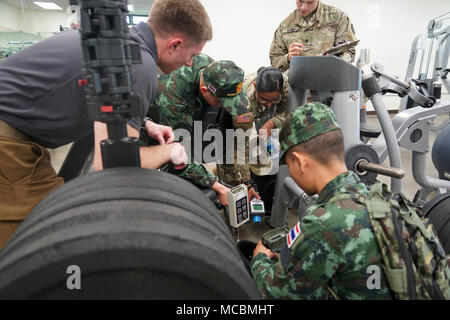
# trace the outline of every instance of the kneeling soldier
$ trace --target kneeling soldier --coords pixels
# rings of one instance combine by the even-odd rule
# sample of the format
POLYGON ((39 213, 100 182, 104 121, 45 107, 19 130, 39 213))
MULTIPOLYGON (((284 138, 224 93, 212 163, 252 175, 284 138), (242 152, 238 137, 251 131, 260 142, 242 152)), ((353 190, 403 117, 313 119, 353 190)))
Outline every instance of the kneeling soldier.
POLYGON ((366 208, 350 199, 334 200, 337 195, 344 193, 356 194, 361 193, 368 195, 369 191, 354 173, 347 171, 344 161, 344 147, 342 133, 333 113, 327 106, 319 103, 310 103, 303 107, 299 108, 287 117, 280 133, 281 161, 288 164, 290 175, 308 195, 319 194, 318 202, 309 208, 305 216, 289 233, 286 240, 287 244, 278 255, 265 248, 260 241, 255 249, 251 265, 251 270, 258 287, 264 298, 289 299, 327 299, 331 297, 343 299, 392 299, 383 272, 380 275, 380 288, 372 289, 367 285, 370 275, 371 266, 376 266, 382 271, 381 255, 371 226, 366 208))

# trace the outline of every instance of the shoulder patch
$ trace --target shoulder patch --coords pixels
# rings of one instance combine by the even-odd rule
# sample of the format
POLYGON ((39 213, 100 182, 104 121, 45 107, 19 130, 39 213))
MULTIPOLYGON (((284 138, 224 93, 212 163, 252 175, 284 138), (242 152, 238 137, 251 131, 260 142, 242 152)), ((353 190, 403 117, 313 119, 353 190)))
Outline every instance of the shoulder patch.
POLYGON ((287 242, 288 248, 291 248, 293 244, 298 237, 301 233, 300 224, 300 222, 298 222, 295 227, 291 229, 286 238, 287 242))
POLYGON ((236 117, 236 122, 239 123, 251 123, 253 119, 252 114, 253 113, 247 113, 236 117))

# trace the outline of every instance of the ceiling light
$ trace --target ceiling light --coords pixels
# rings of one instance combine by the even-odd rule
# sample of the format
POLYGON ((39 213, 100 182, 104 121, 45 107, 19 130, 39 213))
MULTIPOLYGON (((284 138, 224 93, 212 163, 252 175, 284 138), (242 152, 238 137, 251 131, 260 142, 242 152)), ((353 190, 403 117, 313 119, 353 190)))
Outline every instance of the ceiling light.
POLYGON ((32 2, 35 4, 45 9, 50 10, 61 10, 63 9, 56 4, 52 2, 32 2))
POLYGON ((129 12, 134 11, 134 6, 132 5, 127 5, 128 9, 128 11, 131 11, 129 12))

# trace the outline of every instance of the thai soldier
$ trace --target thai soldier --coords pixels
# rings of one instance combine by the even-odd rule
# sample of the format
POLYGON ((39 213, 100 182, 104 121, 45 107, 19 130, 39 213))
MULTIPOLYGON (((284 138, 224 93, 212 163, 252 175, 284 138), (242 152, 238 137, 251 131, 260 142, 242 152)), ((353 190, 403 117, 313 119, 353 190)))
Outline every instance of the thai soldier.
MULTIPOLYGON (((246 122, 250 113, 248 106, 249 102, 242 88, 245 73, 231 61, 215 61, 203 53, 194 58, 191 67, 183 67, 169 75, 159 75, 158 94, 149 110, 148 115, 154 122, 172 127, 174 129, 186 129, 193 137, 195 120, 201 120, 201 111, 208 106, 220 107, 232 115, 243 115, 246 122)), ((200 164, 194 161, 184 169, 177 171, 169 171, 188 180, 201 188, 211 188, 217 192, 220 201, 223 205, 227 205, 227 194, 229 189, 217 181, 217 177, 208 171, 200 164)))
POLYGON ((254 251, 251 263, 251 271, 258 287, 264 298, 289 299, 326 299, 332 297, 343 299, 392 299, 383 272, 379 273, 380 285, 374 288, 367 285, 370 275, 368 267, 375 266, 382 271, 381 255, 371 226, 366 208, 350 198, 333 200, 339 195, 344 193, 369 195, 369 191, 353 172, 347 171, 344 160, 344 147, 342 133, 331 109, 321 103, 311 103, 297 109, 286 118, 280 133, 281 161, 287 163, 290 175, 299 186, 309 195, 319 194, 318 202, 306 210, 306 215, 289 233, 286 239, 286 245, 281 251, 279 255, 266 248, 260 241, 254 251))

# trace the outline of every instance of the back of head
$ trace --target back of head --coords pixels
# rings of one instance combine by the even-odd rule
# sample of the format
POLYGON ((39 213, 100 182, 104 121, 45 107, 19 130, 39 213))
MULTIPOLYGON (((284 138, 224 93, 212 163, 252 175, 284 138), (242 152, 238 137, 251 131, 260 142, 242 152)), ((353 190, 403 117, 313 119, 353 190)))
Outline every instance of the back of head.
POLYGON ((342 132, 333 112, 329 107, 317 102, 314 102, 298 108, 285 118, 280 135, 281 159, 284 164, 287 151, 299 151, 307 154, 320 163, 325 165, 333 161, 344 161, 344 144, 342 132))
POLYGON ((299 144, 293 147, 290 151, 295 152, 301 152, 306 154, 315 159, 319 163, 323 165, 328 165, 336 161, 344 163, 345 150, 342 132, 341 130, 333 130, 335 131, 330 131, 312 138, 305 142, 299 144))
POLYGON ((258 70, 256 79, 255 84, 257 92, 267 92, 282 91, 284 83, 283 75, 279 69, 274 67, 262 67, 258 70))
POLYGON ((189 40, 195 44, 211 40, 212 38, 212 26, 208 15, 199 0, 156 0, 152 6, 150 11, 148 23, 156 35, 154 36, 165 37, 175 34, 182 34, 188 37, 189 40))

